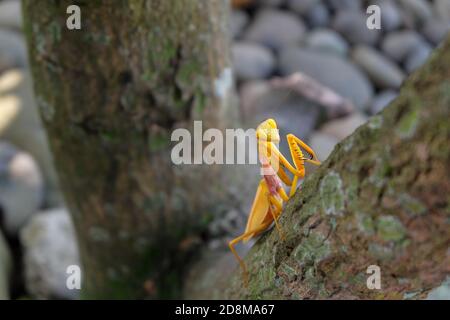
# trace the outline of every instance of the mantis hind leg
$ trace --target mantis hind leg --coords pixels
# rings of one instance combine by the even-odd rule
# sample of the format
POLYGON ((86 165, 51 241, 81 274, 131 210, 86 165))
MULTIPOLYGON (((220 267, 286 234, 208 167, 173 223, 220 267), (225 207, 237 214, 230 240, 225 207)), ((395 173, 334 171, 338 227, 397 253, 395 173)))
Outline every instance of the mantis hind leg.
POLYGON ((270 202, 274 205, 275 209, 270 210, 270 212, 274 221, 275 225, 280 237, 283 241, 285 240, 285 236, 283 231, 278 222, 278 218, 282 210, 282 203, 277 199, 273 196, 270 197, 270 202))
POLYGON ((244 283, 247 287, 248 281, 248 272, 245 264, 236 251, 234 247, 237 243, 241 241, 247 237, 251 235, 257 234, 259 232, 267 228, 270 224, 264 223, 266 224, 263 224, 259 227, 244 233, 241 235, 230 241, 228 245, 231 251, 235 257, 239 264, 241 269, 242 269, 244 279, 244 283))

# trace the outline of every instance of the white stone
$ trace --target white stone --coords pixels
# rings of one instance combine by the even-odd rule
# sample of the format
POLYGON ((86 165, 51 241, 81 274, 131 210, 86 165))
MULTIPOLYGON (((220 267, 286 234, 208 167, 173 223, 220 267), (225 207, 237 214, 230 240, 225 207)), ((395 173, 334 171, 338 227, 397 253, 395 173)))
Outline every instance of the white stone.
POLYGON ((32 86, 32 80, 29 73, 19 70, 10 70, 0 75, 0 139, 9 141, 16 146, 32 155, 39 165, 43 173, 47 187, 46 202, 53 206, 61 205, 61 198, 58 191, 57 184, 57 180, 47 140, 46 134, 43 128, 34 97, 32 86))
POLYGON ((16 31, 5 29, 0 28, 0 73, 8 69, 13 68, 23 67, 27 66, 27 52, 24 37, 16 31))
POLYGON ((67 277, 70 276, 66 272, 68 267, 72 265, 80 265, 77 245, 72 221, 66 209, 54 209, 36 214, 29 223, 22 231, 20 235, 20 239, 24 250, 24 261, 25 285, 28 292, 35 298, 58 298, 73 299, 77 298, 79 294, 79 290, 69 290, 66 286, 67 277))
POLYGON ((43 181, 41 173, 35 161, 29 154, 20 151, 8 144, 4 143, 0 143, 0 205, 3 212, 3 221, 6 231, 11 235, 15 235, 31 216, 38 210, 42 203, 43 197, 43 181))

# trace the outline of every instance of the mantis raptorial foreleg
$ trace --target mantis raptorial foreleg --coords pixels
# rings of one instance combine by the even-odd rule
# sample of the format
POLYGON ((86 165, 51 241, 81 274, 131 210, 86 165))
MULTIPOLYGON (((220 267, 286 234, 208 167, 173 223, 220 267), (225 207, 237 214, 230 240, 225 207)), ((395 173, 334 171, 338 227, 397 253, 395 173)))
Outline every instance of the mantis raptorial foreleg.
POLYGON ((281 153, 277 147, 273 143, 269 143, 267 147, 271 154, 273 159, 278 162, 281 168, 277 173, 283 182, 290 187, 289 197, 293 196, 297 188, 298 180, 305 176, 305 172, 304 161, 316 165, 320 165, 314 152, 307 144, 293 134, 288 134, 287 136, 288 144, 292 160, 294 165, 291 165, 285 157, 281 153), (294 178, 291 181, 284 170, 285 169, 292 173, 294 178), (311 156, 311 159, 304 156, 301 148, 305 149, 307 153, 311 156))
POLYGON ((288 134, 286 137, 288 141, 290 147, 291 155, 293 159, 297 159, 296 158, 300 160, 298 155, 296 155, 294 151, 296 149, 290 146, 296 144, 300 147, 306 150, 306 151, 312 158, 310 159, 302 157, 301 161, 302 160, 317 166, 321 164, 321 162, 317 160, 317 157, 315 153, 310 146, 309 146, 299 138, 292 134, 288 134))
POLYGON ((280 178, 286 185, 290 186, 289 198, 292 197, 295 192, 296 187, 298 183, 298 178, 303 178, 305 174, 304 170, 304 166, 299 166, 295 160, 294 155, 291 144, 288 145, 291 151, 291 155, 294 161, 294 166, 290 164, 288 160, 284 157, 276 146, 272 142, 267 148, 273 153, 272 158, 273 161, 277 161, 279 166, 277 173, 280 178), (292 180, 288 177, 284 169, 288 170, 293 176, 292 180))

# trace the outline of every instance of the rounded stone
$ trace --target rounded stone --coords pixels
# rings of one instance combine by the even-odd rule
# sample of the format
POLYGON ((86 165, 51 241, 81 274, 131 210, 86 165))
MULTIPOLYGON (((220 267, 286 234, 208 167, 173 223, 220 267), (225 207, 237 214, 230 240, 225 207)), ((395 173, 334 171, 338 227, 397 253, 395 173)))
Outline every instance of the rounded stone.
POLYGON ((320 3, 320 0, 287 0, 287 6, 289 9, 302 15, 306 15, 316 4, 320 3))
POLYGON ((334 10, 357 11, 362 11, 363 1, 361 0, 326 0, 326 2, 329 6, 330 8, 334 10))
MULTIPOLYGON (((58 206, 63 202, 57 184, 57 179, 52 158, 50 152, 47 138, 38 113, 38 107, 33 92, 31 75, 27 72, 20 70, 13 69, 0 75, 0 132, 1 138, 11 143, 15 146, 31 155, 37 162, 45 178, 46 189, 45 192, 45 203, 51 206, 58 206)), ((45 101, 41 101, 42 107, 47 105, 45 101)), ((54 110, 51 106, 50 112, 54 110)))
POLYGON ((266 95, 270 94, 271 87, 268 81, 264 80, 253 80, 243 82, 239 89, 239 93, 241 112, 243 116, 245 121, 251 118, 253 114, 257 112, 258 107, 266 95))
POLYGON ((0 1, 0 27, 4 27, 18 30, 22 29, 22 20, 21 1, 13 0, 0 1))
POLYGON ((260 45, 252 43, 238 42, 233 45, 233 62, 234 64, 236 77, 240 80, 248 80, 264 78, 268 77, 273 72, 275 65, 275 59, 271 51, 260 45))
POLYGON ((450 21, 450 1, 446 0, 434 0, 434 12, 436 16, 446 21, 450 21))
POLYGON ((16 32, 5 29, 0 29, 0 73, 5 70, 14 68, 18 67, 22 68, 27 66, 27 53, 26 49, 25 42, 22 36, 16 32))
POLYGON ((258 0, 258 4, 262 6, 266 6, 279 7, 285 4, 286 0, 258 0))
MULTIPOLYGON (((303 139, 307 138, 317 125, 320 118, 321 106, 289 90, 272 88, 263 82, 259 81, 252 81, 245 84, 241 90, 242 103, 246 124, 251 127, 255 127, 260 123, 268 118, 275 118, 280 132, 280 136, 284 136, 289 133, 293 133, 303 139)), ((282 152, 289 152, 286 140, 282 139, 280 146, 282 152)))
POLYGON ((371 114, 375 114, 381 111, 387 106, 398 96, 398 92, 391 90, 386 90, 384 91, 383 91, 377 95, 375 97, 372 102, 371 109, 370 107, 370 112, 371 114))
POLYGON ((245 11, 239 10, 233 10, 233 11, 230 18, 230 31, 233 38, 237 38, 240 37, 244 29, 247 25, 249 21, 249 17, 247 13, 245 11))
POLYGON ((345 56, 348 52, 349 46, 345 39, 341 35, 334 31, 330 29, 320 29, 310 33, 305 40, 305 44, 308 48, 324 52, 336 54, 341 56, 345 56))
POLYGON ((320 161, 325 161, 331 153, 339 141, 337 138, 328 134, 320 132, 315 132, 310 136, 308 145, 315 151, 316 155, 320 161))
POLYGON ((417 48, 407 57, 405 65, 405 69, 410 73, 414 71, 425 63, 432 51, 432 48, 428 45, 424 45, 417 48))
POLYGON ((340 10, 335 17, 333 23, 333 28, 343 35, 351 44, 361 44, 374 45, 377 43, 380 36, 380 31, 376 29, 367 29, 367 16, 363 12, 357 11, 348 11, 340 10))
POLYGON ((429 2, 425 0, 398 0, 398 2, 401 7, 403 13, 411 20, 414 25, 418 25, 422 24, 429 19, 432 18, 433 13, 432 8, 429 2))
POLYGON ((336 138, 340 141, 352 134, 355 130, 366 122, 368 118, 363 114, 357 112, 346 117, 338 119, 333 120, 325 124, 320 128, 320 132, 327 134, 336 138))
POLYGON ((403 31, 399 31, 388 34, 384 39, 381 46, 383 52, 389 57, 395 61, 401 63, 406 59, 406 57, 418 47, 426 45, 426 41, 424 39, 421 35, 414 31, 405 30, 403 31))
POLYGON ((400 9, 395 1, 385 0, 378 0, 374 4, 379 6, 381 11, 381 26, 382 30, 386 32, 390 32, 399 28, 400 28, 403 23, 402 14, 400 9))
POLYGON ((257 14, 252 24, 248 28, 243 37, 245 40, 256 42, 275 50, 278 50, 286 46, 299 43, 303 36, 305 31, 305 27, 301 19, 293 13, 286 11, 275 9, 262 9, 257 14))
POLYGON ((405 75, 401 69, 393 62, 371 47, 360 45, 362 46, 356 46, 352 52, 352 57, 356 64, 360 66, 368 75, 369 77, 378 87, 383 89, 388 88, 399 88, 405 77, 405 75))
POLYGON ((308 24, 311 28, 316 28, 325 27, 329 25, 330 21, 330 13, 327 7, 322 3, 319 3, 314 6, 306 13, 305 18, 308 24))
POLYGON ((68 212, 64 209, 55 209, 42 212, 34 216, 24 229, 21 231, 20 240, 24 250, 24 260, 25 286, 27 290, 33 297, 41 299, 48 299, 52 298, 63 299, 74 299, 78 297, 79 290, 69 290, 66 286, 67 275, 66 271, 68 267, 74 265, 79 267, 80 264, 76 239, 73 224, 68 212))
POLYGON ((320 83, 330 88, 345 98, 349 99, 358 107, 362 109, 366 107, 370 101, 373 95, 373 88, 367 77, 362 73, 358 67, 351 62, 335 55, 319 52, 315 50, 290 47, 282 51, 279 57, 279 68, 282 75, 289 75, 295 72, 301 72, 311 77, 320 83))
POLYGON ((438 45, 441 41, 445 39, 450 30, 450 18, 449 21, 445 21, 440 19, 429 19, 425 24, 422 31, 426 38, 434 45, 438 45))
POLYGON ((4 142, 0 142, 0 205, 2 213, 2 219, 6 232, 10 235, 15 235, 26 222, 38 209, 42 204, 44 192, 44 185, 41 172, 33 158, 28 154, 19 150, 13 146, 4 142))

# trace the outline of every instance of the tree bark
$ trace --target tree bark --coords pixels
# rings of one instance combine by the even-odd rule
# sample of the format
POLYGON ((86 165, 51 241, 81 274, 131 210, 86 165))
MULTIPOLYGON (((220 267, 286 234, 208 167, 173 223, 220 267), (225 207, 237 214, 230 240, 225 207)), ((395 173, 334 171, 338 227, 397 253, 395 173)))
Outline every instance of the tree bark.
POLYGON ((275 229, 263 235, 251 250, 245 259, 250 274, 249 285, 245 287, 236 262, 231 261, 236 271, 224 281, 220 268, 230 268, 230 260, 225 257, 210 259, 211 252, 191 271, 185 297, 196 298, 275 299, 424 299, 432 289, 440 286, 450 274, 450 102, 450 38, 432 56, 426 65, 412 75, 403 86, 400 95, 388 108, 373 117, 350 136, 336 146, 329 158, 312 174, 308 175, 292 200, 288 203, 279 221, 287 239, 283 242, 275 229), (381 275, 381 289, 368 289, 367 284, 367 268, 372 265, 380 266, 381 275))
POLYGON ((233 120, 231 71, 227 26, 230 3, 225 0, 162 0, 46 1, 24 0, 23 6, 37 101, 47 131, 64 195, 76 226, 83 267, 83 298, 171 298, 179 296, 181 281, 187 260, 210 221, 219 213, 217 203, 228 204, 229 198, 223 182, 223 168, 198 166, 174 167, 170 157, 170 135, 175 128, 192 128, 193 120, 202 120, 204 128, 223 128, 233 120), (73 4, 80 5, 82 30, 66 29, 67 7, 73 4))

